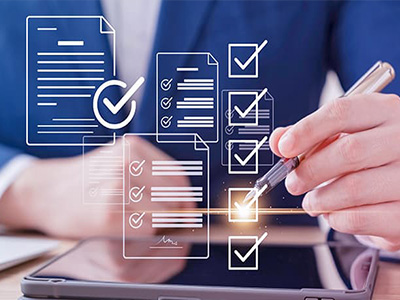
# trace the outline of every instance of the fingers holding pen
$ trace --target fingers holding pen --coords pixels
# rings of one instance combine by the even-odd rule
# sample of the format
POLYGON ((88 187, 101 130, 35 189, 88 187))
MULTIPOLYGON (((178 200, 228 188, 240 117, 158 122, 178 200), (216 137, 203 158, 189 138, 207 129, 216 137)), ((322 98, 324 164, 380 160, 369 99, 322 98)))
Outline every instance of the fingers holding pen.
POLYGON ((369 95, 356 95, 337 99, 323 106, 315 112, 304 118, 294 125, 281 136, 278 142, 278 151, 285 157, 294 157, 311 149, 316 145, 330 137, 339 133, 352 133, 370 129, 382 124, 394 115, 394 110, 400 111, 399 98, 395 95, 373 94, 369 95))
POLYGON ((321 184, 327 181, 349 173, 357 172, 364 169, 382 166, 400 159, 400 148, 395 146, 400 144, 400 135, 399 128, 390 127, 381 127, 343 136, 325 147, 307 157, 302 162, 299 167, 288 175, 286 181, 286 186, 289 192, 295 195, 299 195, 307 192, 321 184))
POLYGON ((303 201, 303 207, 308 214, 312 216, 316 216, 323 213, 328 213, 356 207, 393 201, 400 199, 400 191, 398 187, 398 179, 400 176, 400 163, 391 164, 376 168, 363 170, 359 172, 351 173, 339 178, 327 185, 314 190, 307 193, 303 201))

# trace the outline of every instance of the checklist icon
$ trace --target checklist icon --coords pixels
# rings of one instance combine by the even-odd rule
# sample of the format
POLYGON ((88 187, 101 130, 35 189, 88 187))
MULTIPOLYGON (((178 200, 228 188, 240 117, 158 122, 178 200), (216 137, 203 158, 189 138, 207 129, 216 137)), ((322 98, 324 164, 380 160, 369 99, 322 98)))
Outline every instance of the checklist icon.
POLYGON ((258 270, 259 254, 258 255, 259 245, 264 241, 268 234, 266 231, 259 239, 257 236, 230 236, 228 239, 228 270, 258 270))
POLYGON ((253 43, 232 43, 228 45, 228 78, 258 78, 258 60, 259 54, 267 44, 269 42, 265 39, 260 45, 253 43))
MULTIPOLYGON (((123 136, 122 178, 123 182, 123 224, 122 228, 123 244, 123 258, 128 259, 208 259, 210 254, 210 201, 209 197, 210 175, 209 147, 202 139, 191 136, 168 134, 172 141, 167 141, 165 136, 162 142, 157 141, 158 135, 155 133, 130 133, 123 136), (195 252, 191 251, 191 244, 167 237, 142 243, 140 247, 129 247, 130 238, 144 229, 144 227, 160 231, 172 231, 177 235, 189 232, 205 242, 196 248, 195 252), (181 154, 174 158, 155 156, 151 161, 142 159, 142 155, 132 150, 136 149, 137 136, 155 145, 167 145, 178 148, 181 154), (137 179, 144 176, 149 179, 145 184, 139 184, 137 179), (201 207, 201 210, 194 210, 189 207, 201 207), (187 178, 188 182, 180 180, 183 177, 187 178)), ((168 116, 168 118, 178 118, 175 116, 168 116)), ((170 101, 168 97, 165 101, 170 101)))
POLYGON ((228 188, 228 218, 229 222, 258 222, 258 195, 251 201, 244 203, 243 204, 243 200, 249 191, 253 190, 250 188, 228 188))
MULTIPOLYGON (((197 135, 208 143, 217 143, 219 139, 219 64, 212 54, 207 52, 159 52, 156 56, 156 99, 157 103, 156 108, 156 125, 157 141, 167 140, 170 143, 173 135, 179 134, 190 135, 197 135)), ((178 143, 181 139, 176 140, 178 143)))

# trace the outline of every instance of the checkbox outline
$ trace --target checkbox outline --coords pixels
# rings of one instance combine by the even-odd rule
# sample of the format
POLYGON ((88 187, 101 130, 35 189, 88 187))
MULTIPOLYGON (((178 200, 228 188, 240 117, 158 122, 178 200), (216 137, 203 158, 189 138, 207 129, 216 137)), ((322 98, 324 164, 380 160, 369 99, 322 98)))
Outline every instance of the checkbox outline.
POLYGON ((251 152, 247 155, 245 159, 243 159, 236 153, 234 154, 234 158, 238 161, 240 165, 244 167, 248 162, 250 160, 251 160, 255 153, 258 153, 263 145, 268 139, 268 137, 267 135, 263 137, 261 141, 259 141, 251 152))
POLYGON ((254 152, 255 162, 254 164, 245 165, 248 167, 254 167, 254 170, 233 170, 232 166, 233 167, 243 167, 241 168, 245 167, 239 164, 233 164, 232 161, 232 154, 233 144, 238 143, 243 143, 254 144, 256 148, 259 142, 258 140, 229 140, 228 143, 229 147, 228 148, 228 174, 236 174, 240 175, 247 174, 258 174, 258 169, 259 171, 258 165, 259 151, 254 152))
POLYGON ((233 218, 233 213, 236 211, 233 211, 232 194, 232 193, 237 192, 249 192, 253 189, 251 188, 238 188, 236 187, 232 188, 228 188, 228 221, 232 223, 257 223, 259 220, 259 213, 258 196, 254 202, 255 207, 255 211, 254 212, 255 218, 250 218, 244 219, 246 218, 239 219, 233 218))
POLYGON ((257 95, 249 106, 243 111, 236 105, 234 106, 234 110, 238 113, 241 118, 246 118, 251 111, 255 108, 256 108, 256 112, 255 112, 257 127, 258 125, 258 104, 261 99, 265 96, 268 91, 268 89, 266 88, 264 88, 261 93, 257 94, 257 95))
POLYGON ((232 266, 232 240, 254 240, 255 245, 258 241, 258 237, 256 236, 229 236, 228 239, 228 270, 233 271, 257 271, 259 267, 259 254, 258 247, 253 251, 255 252, 251 254, 255 256, 255 265, 251 267, 247 266, 247 267, 232 266))
POLYGON ((257 50, 259 46, 257 43, 231 43, 229 44, 228 45, 228 78, 258 78, 259 75, 258 70, 259 65, 258 60, 259 55, 256 55, 253 61, 255 61, 255 67, 254 74, 232 74, 232 62, 234 62, 232 56, 232 48, 254 48, 253 52, 257 51, 257 50))
MULTIPOLYGON (((232 116, 234 113, 238 114, 238 113, 232 110, 232 96, 254 96, 254 99, 251 100, 252 104, 257 97, 258 97, 259 93, 258 91, 228 91, 228 117, 229 115, 228 122, 228 126, 246 126, 244 127, 251 126, 258 126, 258 114, 259 116, 258 109, 258 100, 255 106, 255 115, 254 122, 249 123, 241 122, 240 123, 236 122, 232 122, 232 116)), ((244 117, 243 120, 245 120, 244 117)))

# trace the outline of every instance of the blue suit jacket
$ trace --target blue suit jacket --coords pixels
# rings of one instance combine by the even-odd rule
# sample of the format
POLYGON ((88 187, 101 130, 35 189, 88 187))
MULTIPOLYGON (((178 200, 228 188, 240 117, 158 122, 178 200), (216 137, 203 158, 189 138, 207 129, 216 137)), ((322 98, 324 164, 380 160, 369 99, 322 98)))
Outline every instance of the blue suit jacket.
MULTIPOLYGON (((395 69, 400 69, 400 3, 393 1, 337 1, 207 1, 163 1, 145 92, 144 100, 128 132, 155 132, 155 53, 162 51, 210 51, 220 63, 220 87, 226 89, 258 89, 266 86, 275 99, 275 127, 294 123, 316 109, 327 70, 332 69, 338 73, 343 87, 347 88, 375 62, 380 59, 392 63, 395 69), (267 38, 269 42, 260 60, 260 75, 258 79, 231 80, 227 75, 227 44, 234 42, 260 42, 267 38)), ((0 167, 16 155, 26 153, 40 157, 62 157, 80 154, 82 149, 78 147, 28 147, 25 142, 25 20, 28 15, 102 15, 102 9, 99 1, 48 1, 43 0, 15 1, 1 1, 0 9, 0 167)), ((224 189, 232 183, 226 179, 226 167, 220 167, 220 146, 214 143, 211 147, 212 179, 212 201, 218 198, 225 199, 224 189)), ((290 196, 282 186, 271 194, 271 205, 294 207, 300 205, 300 199, 290 196)), ((400 94, 400 85, 395 81, 385 91, 400 94)), ((177 156, 178 149, 164 148, 173 156, 177 156)), ((286 222, 286 218, 279 218, 278 222, 286 222)), ((79 106, 74 109, 88 109, 79 106)))

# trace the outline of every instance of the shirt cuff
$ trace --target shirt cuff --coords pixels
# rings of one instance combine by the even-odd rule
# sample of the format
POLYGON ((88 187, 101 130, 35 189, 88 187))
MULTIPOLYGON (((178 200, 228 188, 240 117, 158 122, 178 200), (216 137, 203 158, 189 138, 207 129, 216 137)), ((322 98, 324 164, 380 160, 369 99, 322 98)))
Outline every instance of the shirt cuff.
POLYGON ((30 166, 35 159, 34 157, 29 155, 21 154, 10 160, 4 167, 0 169, 0 202, 4 193, 15 180, 26 168, 30 166))

